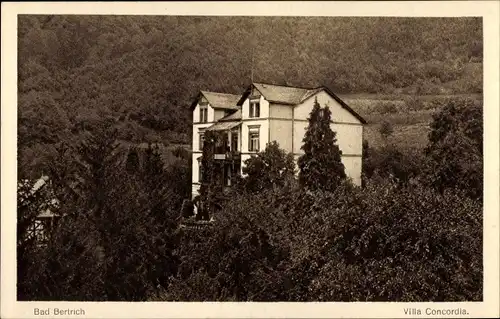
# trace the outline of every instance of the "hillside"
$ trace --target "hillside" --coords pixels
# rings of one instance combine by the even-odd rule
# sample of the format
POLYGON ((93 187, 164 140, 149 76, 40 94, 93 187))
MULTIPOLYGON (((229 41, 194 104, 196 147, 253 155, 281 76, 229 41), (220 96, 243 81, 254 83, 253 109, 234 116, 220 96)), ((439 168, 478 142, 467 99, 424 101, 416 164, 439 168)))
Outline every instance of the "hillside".
POLYGON ((188 143, 191 124, 188 106, 198 90, 205 89, 240 94, 249 83, 254 52, 253 72, 255 81, 302 86, 326 85, 341 94, 371 94, 392 96, 391 100, 405 100, 403 96, 482 93, 482 21, 475 18, 331 18, 316 17, 290 18, 136 16, 19 16, 18 43, 19 144, 21 164, 33 167, 31 155, 46 152, 54 144, 62 140, 75 141, 84 130, 92 130, 93 123, 106 118, 119 129, 121 139, 133 142, 161 140, 166 143, 188 143))

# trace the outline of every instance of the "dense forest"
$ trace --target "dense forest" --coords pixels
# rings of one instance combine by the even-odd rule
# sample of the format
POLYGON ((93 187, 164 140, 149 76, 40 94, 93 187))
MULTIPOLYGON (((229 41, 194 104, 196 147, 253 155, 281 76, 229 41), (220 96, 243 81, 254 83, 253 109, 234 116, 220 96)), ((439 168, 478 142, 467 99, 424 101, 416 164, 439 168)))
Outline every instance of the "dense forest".
POLYGON ((191 124, 188 105, 200 89, 240 94, 250 82, 252 67, 255 81, 304 86, 326 85, 340 93, 417 94, 482 93, 482 72, 470 72, 482 66, 482 21, 478 18, 346 18, 304 17, 193 17, 161 16, 47 16, 24 15, 18 19, 18 121, 19 152, 22 176, 39 175, 43 167, 43 154, 54 152, 53 145, 63 140, 73 143, 84 131, 91 131, 96 122, 107 118, 119 131, 119 139, 132 142, 155 142, 188 144, 191 124))

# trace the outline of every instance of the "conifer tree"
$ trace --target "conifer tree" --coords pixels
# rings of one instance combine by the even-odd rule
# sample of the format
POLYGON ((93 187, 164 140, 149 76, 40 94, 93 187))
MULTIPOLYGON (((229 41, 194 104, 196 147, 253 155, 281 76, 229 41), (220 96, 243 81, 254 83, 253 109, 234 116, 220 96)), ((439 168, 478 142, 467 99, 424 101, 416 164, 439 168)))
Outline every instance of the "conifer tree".
POLYGON ((129 150, 125 166, 127 171, 132 174, 133 174, 137 173, 140 167, 139 162, 139 156, 138 151, 136 147, 134 147, 129 150))
POLYGON ((200 191, 200 201, 201 206, 197 218, 201 219, 208 220, 210 212, 213 210, 218 198, 222 193, 222 182, 221 175, 222 169, 214 159, 215 149, 221 136, 215 132, 207 131, 205 134, 201 165, 203 170, 200 191))
POLYGON ((342 153, 337 144, 336 134, 331 128, 331 112, 328 107, 321 108, 316 98, 312 111, 309 117, 309 125, 304 137, 302 149, 305 153, 298 159, 299 175, 299 183, 304 187, 311 190, 320 189, 330 191, 334 190, 346 177, 344 166, 341 161, 341 157, 342 153))

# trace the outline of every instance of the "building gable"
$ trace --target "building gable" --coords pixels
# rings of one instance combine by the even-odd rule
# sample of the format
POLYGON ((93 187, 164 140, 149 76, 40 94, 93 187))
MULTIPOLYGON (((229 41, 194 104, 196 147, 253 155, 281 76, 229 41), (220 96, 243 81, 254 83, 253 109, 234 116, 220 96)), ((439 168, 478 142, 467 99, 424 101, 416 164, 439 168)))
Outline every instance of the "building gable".
POLYGON ((327 90, 320 90, 320 91, 312 95, 299 104, 294 107, 294 118, 297 120, 307 120, 316 100, 317 100, 321 107, 328 106, 332 114, 332 121, 337 123, 364 124, 367 122, 348 107, 340 100, 340 102, 327 90))

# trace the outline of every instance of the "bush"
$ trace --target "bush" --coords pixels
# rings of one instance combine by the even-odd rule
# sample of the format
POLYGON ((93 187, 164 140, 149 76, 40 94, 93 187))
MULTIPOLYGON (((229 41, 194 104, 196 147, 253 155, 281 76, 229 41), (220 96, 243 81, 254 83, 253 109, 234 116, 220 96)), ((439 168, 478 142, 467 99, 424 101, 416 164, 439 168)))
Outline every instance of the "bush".
POLYGON ((176 157, 180 158, 180 159, 189 161, 190 159, 190 153, 186 148, 181 146, 177 146, 172 150, 172 154, 176 157))
POLYGON ((463 196, 460 191, 451 190, 439 195, 430 188, 413 181, 407 188, 387 181, 369 181, 363 190, 355 187, 346 182, 338 186, 334 192, 314 191, 287 188, 274 193, 263 193, 257 196, 238 195, 224 207, 215 227, 197 232, 185 231, 177 254, 183 257, 180 271, 164 293, 163 300, 258 301, 475 301, 482 299, 482 204, 463 196))
POLYGON ((363 191, 351 193, 351 199, 342 205, 337 194, 319 194, 315 196, 318 206, 331 208, 319 213, 329 217, 324 235, 329 241, 324 257, 318 257, 326 260, 316 279, 311 283, 312 295, 321 300, 358 301, 449 301, 482 300, 482 236, 477 234, 482 232, 482 204, 463 197, 460 192, 451 191, 441 195, 435 193, 432 189, 416 184, 404 189, 387 182, 367 185, 363 191))
POLYGON ((399 149, 393 144, 387 144, 379 148, 371 148, 366 141, 363 144, 363 151, 362 174, 364 181, 375 176, 386 179, 390 179, 406 185, 411 179, 419 177, 425 172, 428 164, 426 159, 420 149, 399 149))
POLYGON ((482 106, 469 99, 463 100, 452 99, 447 101, 444 107, 434 115, 429 136, 429 144, 425 150, 430 164, 427 171, 428 179, 433 186, 441 192, 448 188, 460 188, 466 191, 468 195, 477 198, 481 198, 483 191, 483 131, 482 106))
POLYGON ((279 148, 279 144, 275 141, 267 144, 265 149, 245 161, 243 169, 244 178, 240 179, 238 187, 249 192, 257 192, 276 189, 288 185, 295 176, 295 165, 293 155, 279 148))
POLYGON ((387 121, 383 121, 379 128, 379 132, 384 139, 385 140, 386 140, 391 136, 394 131, 394 129, 391 123, 387 121))
POLYGON ((187 218, 194 216, 194 205, 193 201, 186 199, 185 199, 182 204, 181 212, 182 216, 182 217, 187 218))

